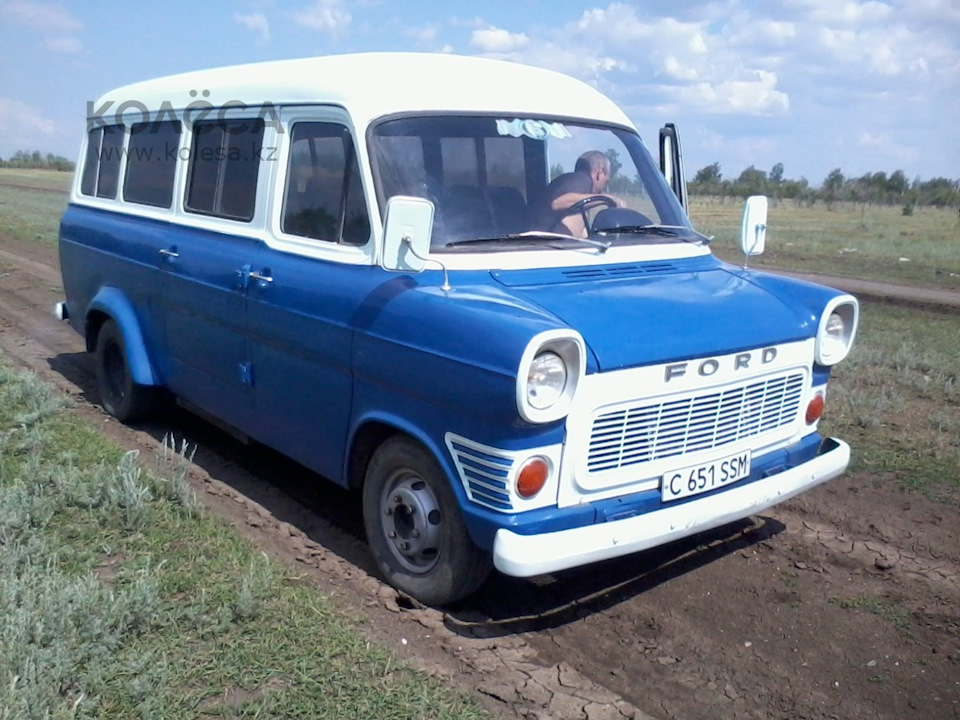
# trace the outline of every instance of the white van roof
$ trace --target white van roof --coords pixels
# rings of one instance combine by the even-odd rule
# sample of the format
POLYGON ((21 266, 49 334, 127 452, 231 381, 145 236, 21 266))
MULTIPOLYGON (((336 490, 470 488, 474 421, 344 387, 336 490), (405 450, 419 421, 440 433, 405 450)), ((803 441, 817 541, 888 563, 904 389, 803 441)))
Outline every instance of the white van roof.
POLYGON ((401 112, 501 112, 508 115, 539 114, 573 117, 635 128, 629 119, 611 100, 587 84, 557 72, 500 60, 435 53, 367 53, 254 63, 179 74, 120 87, 101 96, 94 107, 101 108, 110 101, 104 113, 113 114, 126 102, 130 111, 181 110, 191 103, 207 101, 216 107, 232 102, 249 106, 303 104, 334 104, 347 108, 356 124, 363 125, 378 117, 401 112))

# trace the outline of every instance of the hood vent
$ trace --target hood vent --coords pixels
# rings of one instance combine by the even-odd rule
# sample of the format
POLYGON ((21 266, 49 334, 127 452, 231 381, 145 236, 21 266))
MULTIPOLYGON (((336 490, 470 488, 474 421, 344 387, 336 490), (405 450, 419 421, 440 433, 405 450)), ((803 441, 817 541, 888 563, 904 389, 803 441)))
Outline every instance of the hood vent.
POLYGON ((711 254, 689 259, 579 266, 560 268, 547 268, 520 270, 504 270, 494 271, 490 274, 500 283, 509 287, 564 284, 568 283, 645 278, 681 273, 697 272, 716 269, 720 264, 711 254))

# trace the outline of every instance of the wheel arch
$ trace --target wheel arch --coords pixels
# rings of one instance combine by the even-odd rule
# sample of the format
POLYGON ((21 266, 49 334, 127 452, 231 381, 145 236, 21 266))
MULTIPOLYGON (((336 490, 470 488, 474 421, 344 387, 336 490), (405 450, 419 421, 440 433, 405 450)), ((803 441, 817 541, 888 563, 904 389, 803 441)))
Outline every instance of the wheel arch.
POLYGON ((117 325, 123 337, 133 381, 139 385, 152 386, 160 385, 159 380, 149 356, 138 318, 131 302, 119 289, 111 287, 102 287, 91 302, 85 317, 85 339, 87 350, 91 351, 95 348, 100 329, 107 320, 113 320, 117 325))
POLYGON ((443 447, 434 442, 429 435, 416 426, 400 418, 384 415, 374 414, 363 418, 357 425, 349 441, 345 477, 345 483, 348 488, 358 490, 362 487, 367 468, 374 453, 385 441, 396 435, 405 436, 424 447, 432 456, 447 477, 457 497, 461 500, 462 490, 455 481, 456 475, 451 473, 452 467, 446 458, 443 447))

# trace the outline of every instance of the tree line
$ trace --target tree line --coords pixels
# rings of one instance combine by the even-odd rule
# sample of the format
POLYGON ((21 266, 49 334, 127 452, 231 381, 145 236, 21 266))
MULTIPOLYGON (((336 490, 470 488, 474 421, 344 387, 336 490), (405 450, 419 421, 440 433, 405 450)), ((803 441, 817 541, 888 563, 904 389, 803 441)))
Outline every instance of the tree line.
POLYGON ((829 173, 819 187, 813 187, 804 176, 797 180, 784 178, 784 164, 776 163, 769 173, 752 165, 742 171, 735 180, 723 178, 720 164, 715 162, 698 170, 688 188, 690 194, 739 197, 761 194, 777 199, 792 199, 799 204, 812 204, 819 201, 829 206, 836 202, 855 202, 863 204, 903 205, 905 209, 918 205, 945 207, 960 206, 960 181, 941 177, 925 180, 918 178, 909 181, 901 169, 888 175, 884 172, 869 172, 859 177, 847 177, 838 167, 829 173))
POLYGON ((67 158, 51 153, 42 153, 38 150, 31 151, 20 150, 7 159, 0 158, 0 167, 27 169, 42 169, 62 171, 74 171, 75 163, 67 158))

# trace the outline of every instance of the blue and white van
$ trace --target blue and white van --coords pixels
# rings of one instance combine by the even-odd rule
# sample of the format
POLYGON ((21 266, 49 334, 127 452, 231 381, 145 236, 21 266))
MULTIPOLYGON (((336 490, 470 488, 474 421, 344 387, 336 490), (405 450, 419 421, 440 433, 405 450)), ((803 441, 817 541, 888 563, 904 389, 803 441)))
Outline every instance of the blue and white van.
MULTIPOLYGON (((510 576, 534 576, 637 552, 754 514, 845 471, 850 447, 817 432, 831 367, 847 356, 858 322, 858 301, 835 290, 720 262, 687 217, 679 140, 672 125, 661 130, 656 162, 625 113, 594 88, 561 74, 516 64, 459 56, 379 53, 273 62, 195 72, 122 87, 91 103, 78 172, 59 235, 65 302, 57 306, 93 351, 104 407, 122 422, 145 416, 161 393, 295 459, 331 481, 360 491, 370 548, 386 580, 425 603, 446 604, 472 593, 494 567, 510 576), (597 167, 577 164, 592 151, 597 167)), ((742 243, 747 256, 763 250, 766 199, 748 201, 742 243)))

